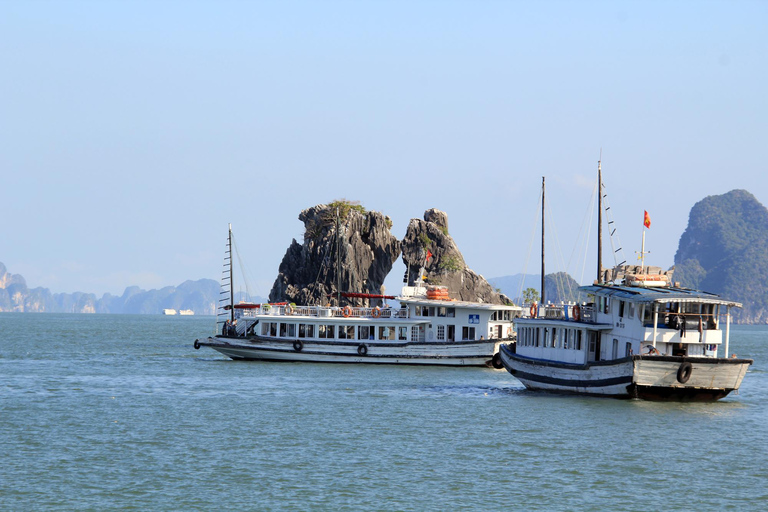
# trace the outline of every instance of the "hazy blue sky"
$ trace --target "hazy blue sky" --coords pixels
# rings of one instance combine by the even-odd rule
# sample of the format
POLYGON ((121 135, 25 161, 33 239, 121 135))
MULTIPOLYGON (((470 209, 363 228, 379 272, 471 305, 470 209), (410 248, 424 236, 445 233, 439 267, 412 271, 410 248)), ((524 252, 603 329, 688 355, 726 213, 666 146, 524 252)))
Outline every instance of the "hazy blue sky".
MULTIPOLYGON (((0 258, 10 272, 24 274, 30 287, 45 286, 56 292, 122 293, 128 284, 152 288, 220 275, 227 225, 230 221, 258 292, 266 296, 291 238, 301 239, 304 225, 296 218, 302 209, 343 197, 392 216, 394 235, 403 238, 409 221, 432 206, 448 212, 451 233, 472 269, 488 277, 538 270, 538 245, 529 251, 543 175, 558 237, 548 252, 554 257, 557 243, 565 261, 570 260, 590 202, 601 147, 605 182, 626 256, 639 249, 644 208, 654 223, 647 235, 648 263, 669 268, 692 206, 704 197, 743 187, 768 205, 768 1, 701 2, 305 1, 246 2, 242 1, 0 1, 0 165, 3 189, 0 258)), ((595 244, 591 237, 584 281, 593 280, 595 244)), ((582 256, 566 270, 581 278, 582 256)), ((393 272, 395 285, 403 274, 401 262, 393 272)), ((553 257, 547 270, 563 270, 553 257)))

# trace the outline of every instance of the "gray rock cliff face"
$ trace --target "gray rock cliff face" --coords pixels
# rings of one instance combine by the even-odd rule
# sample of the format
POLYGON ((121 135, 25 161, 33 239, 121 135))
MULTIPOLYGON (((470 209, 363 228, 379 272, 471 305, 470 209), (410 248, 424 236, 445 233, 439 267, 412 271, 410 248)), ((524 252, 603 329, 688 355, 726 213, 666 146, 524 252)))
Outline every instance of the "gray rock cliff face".
POLYGON ((705 290, 742 303, 745 307, 731 311, 737 323, 768 323, 768 210, 751 194, 745 190, 734 190, 721 195, 710 196, 696 203, 691 210, 688 225, 680 240, 675 259, 675 280, 687 287, 705 290))
MULTIPOLYGON (((321 204, 302 211, 298 218, 305 224, 304 242, 300 244, 294 238, 279 267, 279 272, 269 296, 271 302, 285 301, 303 305, 336 303, 336 291, 346 292, 380 294, 385 279, 400 254, 400 242, 390 231, 392 221, 380 212, 367 212, 362 208, 347 204, 339 209, 339 228, 337 241, 336 208, 332 205, 321 204), (341 263, 337 267, 337 256, 341 263)), ((341 305, 354 302, 341 297, 341 305)))
POLYGON ((425 211, 423 219, 411 219, 405 237, 402 242, 403 261, 407 268, 407 278, 409 285, 420 279, 419 272, 426 259, 425 271, 427 283, 448 287, 450 297, 459 300, 503 304, 512 302, 506 295, 496 292, 484 277, 471 270, 466 264, 463 257, 456 244, 448 232, 448 218, 446 213, 433 208, 425 211))

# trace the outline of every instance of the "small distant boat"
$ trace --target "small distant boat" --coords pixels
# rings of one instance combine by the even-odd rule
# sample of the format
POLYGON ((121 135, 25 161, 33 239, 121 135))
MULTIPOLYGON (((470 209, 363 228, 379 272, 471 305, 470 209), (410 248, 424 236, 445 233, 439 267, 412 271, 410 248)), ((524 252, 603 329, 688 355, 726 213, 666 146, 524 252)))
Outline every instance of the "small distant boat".
POLYGON ((194 311, 189 309, 185 309, 183 310, 179 310, 179 315, 184 316, 189 316, 194 315, 194 311))
MULTIPOLYGON (((341 293, 345 299, 398 300, 401 306, 394 308, 386 305, 367 307, 316 305, 234 303, 230 288, 229 303, 222 308, 228 319, 221 323, 220 334, 194 342, 194 348, 209 347, 233 359, 283 361, 468 366, 492 366, 502 368, 498 351, 500 344, 514 340, 513 318, 521 314, 522 309, 516 306, 452 300, 446 287, 430 287, 418 282, 413 286, 404 286, 400 297, 358 293, 341 293)), ((231 247, 231 227, 227 246, 231 247)), ((229 264, 229 283, 233 282, 229 264)))
POLYGON ((176 315, 177 313, 178 312, 174 309, 163 309, 163 315, 176 315))
MULTIPOLYGON (((612 279, 605 280, 598 251, 598 278, 594 285, 578 288, 589 297, 588 303, 562 306, 530 306, 530 318, 516 318, 517 341, 501 345, 500 354, 503 366, 529 389, 554 392, 634 399, 710 401, 717 400, 738 389, 753 360, 729 357, 730 309, 742 305, 710 293, 682 288, 670 282, 669 274, 658 270, 650 271, 642 265, 638 267, 624 266, 610 272, 612 279)), ((602 186, 598 163, 599 189, 602 196, 602 186)))

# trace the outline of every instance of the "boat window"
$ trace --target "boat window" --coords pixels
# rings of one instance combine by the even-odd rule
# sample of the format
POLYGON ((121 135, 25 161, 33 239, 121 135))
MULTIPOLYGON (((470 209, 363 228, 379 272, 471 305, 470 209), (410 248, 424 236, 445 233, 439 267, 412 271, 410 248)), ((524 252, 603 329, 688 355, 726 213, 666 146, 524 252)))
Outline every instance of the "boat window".
POLYGON ((326 326, 324 325, 319 325, 318 328, 318 332, 317 337, 323 339, 327 338, 326 333, 326 326))
POLYGON ((475 336, 475 327, 469 327, 465 326, 463 327, 462 328, 462 340, 468 340, 472 341, 476 339, 475 336))
POLYGON ((267 322, 265 322, 261 324, 261 335, 266 336, 270 335, 269 334, 269 323, 267 322))
POLYGON ((431 316, 430 315, 430 308, 427 306, 422 306, 422 316, 427 317, 431 316))
POLYGON ((314 333, 315 329, 313 328, 316 327, 312 324, 307 324, 306 329, 306 334, 308 338, 310 338, 314 337, 315 334, 314 333))
POLYGON ((445 326, 441 325, 437 325, 437 339, 441 341, 445 339, 445 326))
POLYGON ((347 334, 346 336, 347 330, 347 326, 341 325, 339 326, 338 327, 338 339, 347 339, 347 334))
POLYGON ((538 347, 540 346, 540 329, 536 328, 535 330, 534 328, 535 336, 535 346, 538 347))
POLYGON ((648 304, 643 306, 643 310, 642 315, 644 325, 645 324, 651 324, 653 320, 652 315, 653 317, 653 308, 651 304, 648 304))
POLYGON ((379 326, 379 340, 395 340, 395 327, 385 326, 379 326))
POLYGON ((618 351, 619 343, 618 339, 613 339, 612 354, 612 359, 617 359, 618 357, 618 351))
POLYGON ((696 303, 684 303, 683 306, 683 312, 687 314, 699 314, 700 312, 700 305, 696 303))
POLYGON ((277 335, 277 323, 270 323, 270 336, 276 337, 277 335))
POLYGON ((559 348, 559 344, 558 335, 559 333, 557 329, 557 328, 552 327, 552 347, 555 348, 559 348))
POLYGON ((286 337, 287 335, 287 324, 282 322, 279 325, 280 338, 281 337, 286 337))
POLYGON ((408 328, 402 326, 398 328, 398 339, 402 341, 407 341, 408 337, 408 328))
POLYGON ((333 325, 328 325, 327 327, 326 334, 328 339, 332 339, 335 338, 335 326, 333 325))
POLYGON ((576 333, 576 350, 582 350, 582 330, 577 330, 576 333))
POLYGON ((618 303, 618 313, 620 318, 622 318, 624 317, 625 307, 625 301, 621 300, 619 300, 618 303))
POLYGON ((411 331, 411 341, 418 341, 419 337, 419 327, 417 326, 412 326, 411 331))
POLYGON ((446 315, 446 307, 439 307, 437 310, 437 316, 440 317, 445 317, 446 315))
POLYGON ((414 311, 414 315, 417 316, 421 316, 422 314, 422 308, 420 305, 416 305, 414 311))
POLYGON ((455 325, 448 325, 447 328, 447 341, 455 341, 456 338, 455 333, 455 325))
POLYGON ((625 357, 632 355, 632 346, 631 342, 627 342, 626 344, 625 351, 625 357))
POLYGON ((632 319, 633 317, 634 319, 635 304, 631 302, 629 302, 628 305, 628 318, 632 319))
POLYGON ((610 311, 610 301, 608 297, 604 297, 603 300, 604 307, 603 309, 603 313, 608 314, 610 311))
POLYGON ((367 326, 358 326, 358 339, 362 340, 366 340, 369 339, 369 327, 367 326))
POLYGON ((563 333, 563 349, 569 349, 569 335, 571 331, 571 329, 565 329, 563 333))
POLYGON ((288 324, 288 337, 295 337, 296 335, 296 325, 294 324, 288 324))
POLYGON ((451 318, 455 317, 455 308, 451 307, 448 307, 446 316, 451 318))

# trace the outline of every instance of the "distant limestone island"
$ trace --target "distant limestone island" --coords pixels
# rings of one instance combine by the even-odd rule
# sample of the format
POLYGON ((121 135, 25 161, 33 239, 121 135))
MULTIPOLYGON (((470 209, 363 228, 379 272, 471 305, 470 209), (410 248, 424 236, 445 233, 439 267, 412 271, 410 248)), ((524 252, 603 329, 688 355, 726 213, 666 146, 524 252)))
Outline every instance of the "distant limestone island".
MULTIPOLYGON (((411 284, 424 272, 427 284, 447 286, 451 298, 502 304, 512 302, 519 304, 539 289, 540 277, 516 275, 487 279, 470 269, 449 233, 447 213, 433 208, 425 211, 423 219, 412 219, 402 240, 391 234, 392 220, 382 213, 367 211, 357 203, 342 200, 327 204, 321 204, 301 212, 299 218, 306 225, 302 242, 292 241, 279 267, 269 300, 311 304, 325 303, 339 291, 367 294, 384 294, 383 283, 397 259, 401 258, 407 269, 404 279, 411 284)), ((743 324, 768 323, 768 210, 746 190, 734 190, 722 195, 710 196, 696 203, 690 213, 688 225, 681 237, 675 259, 674 280, 682 286, 711 292, 743 304, 744 308, 733 310, 734 322, 743 324)), ((137 314, 163 314, 164 310, 205 315, 215 315, 221 289, 218 282, 208 279, 185 282, 178 286, 146 291, 134 286, 126 289, 121 297, 106 294, 99 300, 93 293, 53 294, 46 288, 28 289, 22 276, 8 273, 0 262, 0 312, 124 313, 137 314)), ((575 295, 578 284, 567 273, 548 274, 545 279, 546 299, 552 302, 586 299, 575 295)), ((252 302, 267 302, 262 297, 252 297, 252 302)))
POLYGON ((126 288, 122 296, 114 296, 108 293, 99 298, 94 294, 78 292, 72 293, 52 293, 46 288, 41 287, 29 289, 22 275, 8 273, 4 264, 0 262, 0 312, 92 313, 135 314, 163 314, 164 310, 172 310, 190 312, 196 315, 214 315, 220 292, 220 284, 210 279, 203 279, 196 281, 187 281, 175 287, 168 286, 158 290, 143 290, 136 286, 126 288))

